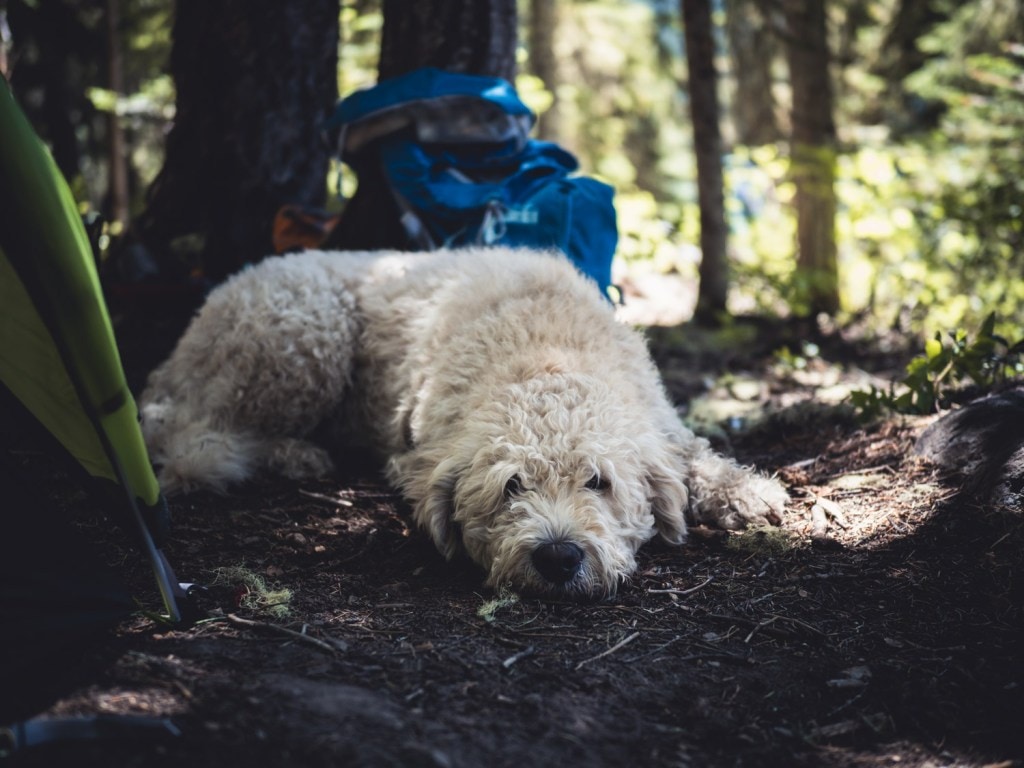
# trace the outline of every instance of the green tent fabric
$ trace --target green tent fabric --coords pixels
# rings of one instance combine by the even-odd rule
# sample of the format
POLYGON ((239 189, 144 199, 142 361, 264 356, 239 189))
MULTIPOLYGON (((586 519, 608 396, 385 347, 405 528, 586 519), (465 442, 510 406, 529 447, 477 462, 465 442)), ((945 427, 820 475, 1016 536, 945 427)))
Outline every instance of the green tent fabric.
POLYGON ((177 599, 181 594, 172 572, 153 541, 152 521, 166 517, 166 508, 148 458, 140 430, 135 402, 128 389, 88 240, 71 192, 48 152, 24 116, 6 85, 0 81, 0 280, 0 379, 91 475, 120 485, 124 491, 127 518, 151 561, 166 608, 174 622, 181 618, 177 599))

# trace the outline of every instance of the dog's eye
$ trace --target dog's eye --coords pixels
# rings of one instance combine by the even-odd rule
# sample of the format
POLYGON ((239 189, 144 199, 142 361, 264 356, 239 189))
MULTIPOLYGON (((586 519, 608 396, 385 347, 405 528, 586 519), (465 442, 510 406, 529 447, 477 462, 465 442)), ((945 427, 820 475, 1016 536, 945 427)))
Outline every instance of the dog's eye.
POLYGON ((522 490, 521 478, 517 475, 513 475, 506 483, 504 489, 504 497, 508 499, 514 496, 521 494, 522 490))
POLYGON ((610 486, 609 482, 598 474, 594 474, 585 484, 585 488, 599 493, 607 490, 610 486))

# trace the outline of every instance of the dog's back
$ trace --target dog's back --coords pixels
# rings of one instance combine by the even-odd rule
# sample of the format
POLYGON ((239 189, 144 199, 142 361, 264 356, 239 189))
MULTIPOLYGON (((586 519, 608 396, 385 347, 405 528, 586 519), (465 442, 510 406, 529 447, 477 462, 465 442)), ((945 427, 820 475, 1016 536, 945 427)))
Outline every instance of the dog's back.
POLYGON ((613 306, 602 297, 596 284, 581 275, 561 253, 501 248, 497 249, 464 249, 416 255, 399 279, 370 281, 358 288, 358 302, 366 324, 354 371, 366 426, 376 430, 375 441, 389 453, 406 449, 428 419, 436 429, 476 407, 495 388, 546 372, 570 371, 589 374, 605 380, 624 377, 631 380, 623 389, 646 401, 664 399, 641 336, 615 319, 613 306))
MULTIPOLYGON (((411 413, 435 385, 468 394, 460 407, 472 407, 471 389, 478 391, 491 377, 528 376, 530 367, 577 365, 598 366, 608 331, 617 327, 610 306, 561 254, 499 248, 415 253, 385 252, 308 252, 272 258, 240 272, 213 291, 168 360, 152 373, 140 401, 145 436, 167 491, 205 486, 221 489, 246 478, 261 464, 293 476, 319 473, 331 467, 327 454, 304 441, 320 424, 333 422, 333 433, 364 438, 386 455, 408 443, 411 413), (538 346, 549 352, 546 362, 537 363, 538 346)), ((458 416, 439 408, 430 418, 449 419, 458 416)))

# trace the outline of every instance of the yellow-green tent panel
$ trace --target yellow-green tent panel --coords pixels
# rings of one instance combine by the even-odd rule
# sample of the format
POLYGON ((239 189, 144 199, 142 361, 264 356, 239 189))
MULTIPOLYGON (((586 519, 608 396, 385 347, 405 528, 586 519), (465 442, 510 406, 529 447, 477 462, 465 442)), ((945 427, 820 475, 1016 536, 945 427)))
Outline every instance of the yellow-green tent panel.
POLYGON ((121 482, 128 492, 150 507, 157 502, 159 491, 140 432, 134 400, 128 390, 88 240, 70 190, 45 147, 33 131, 7 88, 0 84, 0 208, 3 212, 0 242, 0 378, 91 474, 121 482))

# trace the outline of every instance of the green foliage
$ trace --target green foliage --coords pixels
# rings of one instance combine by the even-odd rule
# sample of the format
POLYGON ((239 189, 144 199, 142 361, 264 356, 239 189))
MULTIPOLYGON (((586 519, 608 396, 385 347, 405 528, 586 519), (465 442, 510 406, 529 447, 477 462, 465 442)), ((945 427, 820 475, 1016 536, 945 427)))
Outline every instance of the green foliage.
POLYGON ((338 54, 338 91, 341 96, 345 96, 357 89, 373 85, 377 79, 377 64, 380 36, 383 25, 383 15, 380 0, 341 0, 339 20, 340 36, 338 54))
MULTIPOLYGON (((866 318, 878 330, 895 326, 902 332, 923 335, 926 328, 976 327, 991 311, 1004 318, 1024 317, 1024 150, 1020 138, 1024 130, 1024 10, 1009 0, 947 4, 948 21, 934 27, 919 43, 930 57, 926 65, 905 82, 904 90, 911 95, 892 113, 882 113, 877 106, 888 85, 872 75, 870 68, 897 3, 890 0, 869 1, 870 21, 858 28, 859 44, 844 66, 837 115, 843 150, 838 159, 836 189, 839 205, 835 221, 843 308, 866 318), (933 129, 924 121, 907 130, 923 109, 942 118, 933 129), (879 121, 904 126, 899 139, 879 121)), ((736 309, 783 312, 796 307, 793 234, 792 189, 781 166, 785 153, 770 147, 751 149, 735 148, 727 173, 735 280, 731 305, 736 309), (737 217, 737 193, 753 179, 761 202, 754 217, 737 217)))
POLYGON ((943 392, 959 384, 970 382, 984 389, 990 389, 1012 377, 1024 374, 1024 337, 1013 343, 995 332, 995 315, 988 315, 974 340, 962 329, 948 332, 945 337, 940 332, 926 342, 924 352, 915 357, 907 366, 905 378, 885 391, 872 386, 870 390, 851 392, 850 403, 865 415, 875 415, 887 410, 908 414, 925 414, 934 412, 943 405, 943 392))
MULTIPOLYGON (((993 310, 1006 317, 1019 317, 1024 309, 1024 221, 1021 208, 1024 197, 1024 155, 1019 138, 1024 131, 1024 47, 1016 43, 994 44, 988 52, 966 54, 963 48, 953 48, 954 53, 938 57, 911 78, 907 84, 929 99, 940 99, 949 107, 939 129, 928 136, 923 145, 931 158, 942 157, 955 174, 937 175, 927 201, 916 207, 925 250, 923 256, 930 267, 948 272, 958 292, 970 284, 974 307, 964 315, 993 310)), ((984 45, 974 19, 961 10, 924 41, 933 48, 949 44, 951 38, 971 41, 974 46, 984 45)))
MULTIPOLYGON (((696 279, 696 265, 688 248, 699 240, 699 210, 696 203, 695 171, 689 115, 681 83, 686 77, 681 48, 682 34, 674 3, 668 12, 666 4, 623 3, 612 0, 592 0, 588 2, 560 3, 557 42, 559 84, 543 84, 536 78, 520 76, 516 85, 530 106, 541 113, 557 98, 559 118, 559 142, 579 158, 583 172, 596 175, 615 186, 620 238, 619 256, 626 261, 655 259, 660 270, 681 272, 696 279)), ((528 51, 524 51, 521 63, 528 70, 528 51)), ((521 4, 522 18, 528 18, 528 5, 521 4)))
POLYGON ((726 213, 730 231, 730 250, 734 279, 729 304, 733 311, 784 314, 797 298, 794 289, 796 218, 790 204, 793 200, 795 187, 789 175, 789 164, 784 150, 775 144, 752 148, 736 147, 727 160, 725 176, 727 192, 726 213))
MULTIPOLYGON (((942 24, 934 32, 943 42, 933 61, 907 81, 923 99, 947 105, 939 128, 910 134, 897 142, 885 128, 853 125, 841 126, 848 141, 838 160, 836 182, 838 204, 836 226, 842 302, 846 311, 868 317, 877 329, 895 326, 905 333, 923 334, 926 328, 978 326, 990 312, 1006 318, 1024 317, 1024 150, 1019 138, 1024 132, 1024 45, 993 45, 993 52, 956 56, 957 38, 942 24)), ((733 152, 727 172, 735 274, 734 296, 746 297, 743 309, 783 312, 795 307, 792 187, 785 176, 784 153, 773 147, 739 148, 733 152), (761 204, 754 216, 738 216, 737 193, 753 187, 761 204)), ((859 89, 863 82, 870 78, 850 77, 859 89)))
POLYGON ((778 371, 783 374, 789 374, 807 369, 809 362, 819 357, 820 349, 817 344, 806 340, 801 343, 799 352, 795 351, 788 346, 784 346, 774 351, 775 364, 778 371))

